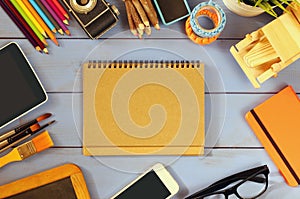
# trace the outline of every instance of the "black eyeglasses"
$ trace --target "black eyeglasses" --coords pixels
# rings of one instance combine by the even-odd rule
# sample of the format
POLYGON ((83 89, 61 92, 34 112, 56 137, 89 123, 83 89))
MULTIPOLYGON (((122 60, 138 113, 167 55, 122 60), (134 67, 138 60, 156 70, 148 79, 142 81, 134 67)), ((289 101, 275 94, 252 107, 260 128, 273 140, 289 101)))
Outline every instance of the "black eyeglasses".
POLYGON ((193 194, 184 199, 228 199, 229 195, 235 194, 238 198, 243 199, 253 199, 258 197, 263 194, 266 190, 268 186, 268 178, 269 170, 266 164, 262 166, 258 167, 241 172, 227 177, 212 184, 206 188, 193 194))

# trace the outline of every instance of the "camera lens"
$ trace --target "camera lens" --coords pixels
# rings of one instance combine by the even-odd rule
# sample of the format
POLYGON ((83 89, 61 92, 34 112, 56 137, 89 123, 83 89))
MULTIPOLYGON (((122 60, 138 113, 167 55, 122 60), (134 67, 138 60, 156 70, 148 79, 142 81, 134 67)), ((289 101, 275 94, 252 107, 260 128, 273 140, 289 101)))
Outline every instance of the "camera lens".
POLYGON ((78 5, 83 6, 87 4, 88 2, 88 0, 76 0, 76 1, 78 5))

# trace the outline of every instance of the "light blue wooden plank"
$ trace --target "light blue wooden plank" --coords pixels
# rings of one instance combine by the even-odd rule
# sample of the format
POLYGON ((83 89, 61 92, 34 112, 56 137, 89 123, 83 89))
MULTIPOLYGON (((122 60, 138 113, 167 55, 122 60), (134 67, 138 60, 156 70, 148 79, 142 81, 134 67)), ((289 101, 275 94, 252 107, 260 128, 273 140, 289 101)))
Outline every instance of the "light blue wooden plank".
MULTIPOLYGON (((260 143, 244 119, 245 113, 273 95, 269 94, 235 94, 223 96, 218 94, 206 94, 206 146, 209 147, 261 147, 260 143), (210 104, 212 97, 215 99, 224 99, 225 108, 220 101, 213 101, 214 103, 210 104)), ((54 119, 58 122, 47 128, 53 138, 55 146, 62 147, 66 146, 77 147, 82 147, 82 93, 56 93, 54 94, 49 94, 49 101, 45 104, 0 131, 2 133, 16 126, 32 119, 47 112, 51 112, 54 116, 46 120, 54 119)), ((208 148, 206 152, 210 152, 208 148)))
POLYGON ((111 157, 96 159, 92 157, 85 157, 81 155, 81 149, 71 148, 73 149, 67 149, 50 149, 27 159, 21 162, 9 164, 0 170, 1 179, 0 184, 5 184, 18 179, 67 163, 75 163, 81 168, 84 175, 92 198, 99 199, 106 199, 112 196, 112 195, 134 179, 141 173, 157 162, 161 162, 167 166, 167 168, 174 177, 180 186, 180 191, 173 199, 181 199, 192 193, 197 191, 220 179, 235 173, 261 165, 267 164, 271 172, 269 182, 270 185, 266 193, 260 198, 292 198, 289 196, 295 195, 299 196, 300 192, 299 188, 288 187, 272 162, 264 150, 260 149, 229 150, 223 149, 214 150, 210 155, 204 158, 192 157, 181 157, 172 163, 168 162, 168 157, 141 157, 136 158, 128 157, 123 157, 113 158, 111 157), (276 197, 273 196, 276 192, 276 197))
MULTIPOLYGON (((256 17, 249 18, 237 16, 237 15, 228 10, 221 0, 215 1, 223 8, 226 14, 227 18, 227 25, 220 38, 242 38, 247 33, 249 33, 261 27, 272 19, 274 19, 266 14, 256 17)), ((119 0, 111 0, 110 3, 116 5, 120 12, 121 13, 119 17, 120 19, 117 24, 114 28, 103 35, 103 38, 108 38, 119 33, 123 31, 128 30, 128 24, 125 9, 124 3, 119 0)), ((0 29, 0 37, 24 37, 18 29, 8 17, 2 9, 0 9, 0 22, 1 20, 0 29)), ((74 17, 72 15, 69 28, 71 32, 72 36, 70 37, 57 35, 58 38, 88 38, 77 22, 76 22, 74 17)), ((179 32, 185 34, 184 24, 186 20, 182 20, 174 24, 167 26, 160 23, 160 27, 171 29, 179 32)), ((159 32, 153 28, 152 32, 155 33, 149 37, 147 36, 144 38, 161 38, 166 36, 160 34, 159 32)), ((188 2, 191 9, 193 9, 198 3, 203 2, 198 0, 196 1, 189 0, 188 2)), ((133 38, 130 34, 126 34, 124 38, 133 38)), ((166 37, 173 37, 172 34, 166 37)))
POLYGON ((1 46, 11 41, 17 41, 28 57, 45 87, 48 92, 82 92, 81 84, 73 84, 81 81, 81 64, 92 51, 92 56, 88 58, 105 60, 112 59, 183 59, 194 60, 198 59, 203 60, 206 65, 206 78, 208 85, 207 92, 252 92, 258 93, 265 92, 277 92, 287 84, 291 84, 297 92, 300 92, 300 78, 299 60, 294 63, 279 73, 277 78, 272 78, 263 83, 261 88, 255 89, 245 75, 230 53, 229 48, 237 42, 230 41, 218 41, 209 46, 205 47, 198 46, 186 39, 178 40, 161 40, 157 39, 151 40, 136 40, 118 39, 114 39, 101 41, 81 40, 61 40, 61 48, 50 44, 49 50, 51 55, 43 55, 35 51, 31 46, 27 40, 0 40, 1 46), (219 83, 223 82, 224 86, 219 83))

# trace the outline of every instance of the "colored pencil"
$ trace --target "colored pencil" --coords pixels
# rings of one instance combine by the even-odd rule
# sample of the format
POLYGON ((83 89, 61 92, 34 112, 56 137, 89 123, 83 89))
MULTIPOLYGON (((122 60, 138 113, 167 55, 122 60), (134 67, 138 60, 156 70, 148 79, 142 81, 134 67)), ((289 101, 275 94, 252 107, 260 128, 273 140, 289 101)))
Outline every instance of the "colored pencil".
POLYGON ((21 0, 16 0, 16 1, 27 16, 33 24, 44 37, 47 38, 47 35, 45 31, 34 17, 32 14, 21 0))
POLYGON ((44 22, 42 19, 32 6, 29 2, 28 0, 22 0, 24 4, 34 17, 42 27, 45 31, 51 40, 58 46, 59 46, 59 45, 55 37, 52 32, 44 22))
POLYGON ((64 24, 69 25, 68 21, 62 13, 61 13, 52 0, 47 0, 47 2, 48 4, 59 18, 62 22, 63 21, 64 24))
POLYGON ((40 0, 35 0, 36 4, 38 5, 48 18, 55 27, 58 32, 63 35, 64 33, 62 29, 56 21, 49 12, 46 8, 41 2, 40 0))
MULTIPOLYGON (((21 21, 19 20, 18 19, 7 6, 8 5, 5 5, 3 1, 0 1, 0 5, 11 19, 17 26, 29 41, 37 51, 42 52, 42 48, 39 45, 37 41, 39 41, 40 40, 36 37, 37 40, 31 35, 30 34, 24 26, 23 26, 21 21)), ((2 135, 0 138, 0 142, 2 137, 2 135)), ((26 22, 25 23, 26 25, 26 22)))
POLYGON ((68 14, 64 8, 63 7, 58 0, 53 0, 53 2, 55 5, 64 16, 69 20, 70 18, 68 14))
POLYGON ((45 38, 42 35, 36 28, 32 23, 25 13, 23 11, 17 2, 14 0, 8 1, 10 0, 3 0, 7 3, 5 4, 10 4, 10 2, 13 6, 18 12, 30 27, 38 38, 46 45, 48 45, 48 43, 47 43, 45 38))
POLYGON ((45 7, 56 21, 62 29, 66 34, 70 35, 70 32, 66 26, 60 19, 55 12, 50 6, 46 0, 40 0, 40 1, 45 7))
POLYGON ((50 29, 55 33, 57 32, 57 31, 53 24, 52 23, 42 10, 34 0, 29 0, 30 3, 34 8, 39 15, 47 25, 49 28, 50 29))

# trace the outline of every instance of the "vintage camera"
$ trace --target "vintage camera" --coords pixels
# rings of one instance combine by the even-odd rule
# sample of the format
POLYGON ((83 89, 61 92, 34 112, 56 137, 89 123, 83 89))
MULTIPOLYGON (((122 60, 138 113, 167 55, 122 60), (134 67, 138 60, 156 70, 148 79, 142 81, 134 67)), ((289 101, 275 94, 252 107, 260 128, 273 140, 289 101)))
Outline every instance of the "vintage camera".
POLYGON ((110 4, 103 0, 63 0, 64 3, 85 31, 89 36, 90 38, 95 39, 99 38, 102 35, 114 26, 115 26, 118 20, 119 11, 115 6, 110 4))

